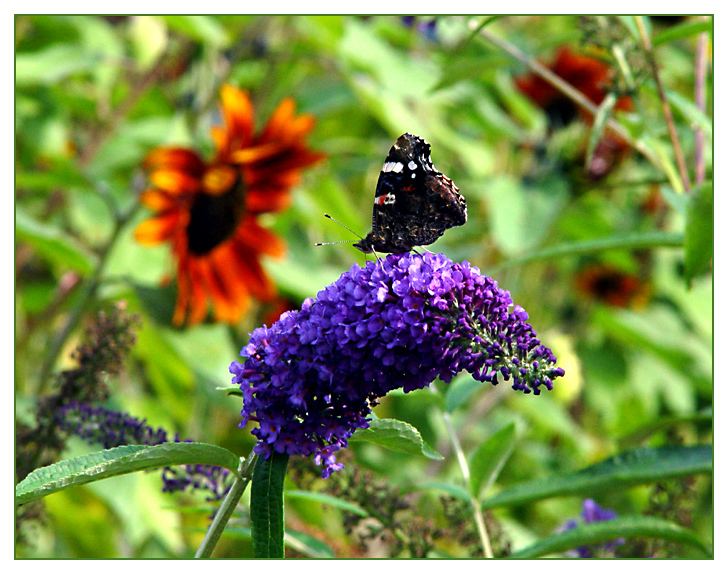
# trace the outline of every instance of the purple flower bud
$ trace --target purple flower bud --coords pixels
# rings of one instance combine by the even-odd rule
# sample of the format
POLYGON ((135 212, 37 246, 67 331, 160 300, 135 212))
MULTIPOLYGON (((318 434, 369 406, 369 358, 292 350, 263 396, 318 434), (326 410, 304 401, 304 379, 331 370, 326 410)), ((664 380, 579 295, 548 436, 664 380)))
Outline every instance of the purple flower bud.
POLYGON ((498 374, 505 380, 515 377, 512 387, 525 393, 536 392, 541 385, 550 390, 553 379, 564 375, 551 351, 540 343, 522 308, 513 305, 510 294, 467 262, 456 263, 441 254, 392 254, 362 267, 355 265, 331 285, 319 292, 315 300, 307 300, 300 310, 284 314, 273 326, 256 329, 241 354, 244 358, 243 368, 235 361, 230 368, 234 384, 240 385, 243 393, 242 426, 250 420, 259 421, 252 434, 260 440, 254 450, 263 457, 275 452, 313 456, 326 476, 342 467, 334 456, 356 429, 368 427, 367 416, 377 398, 400 386, 407 392, 425 387, 438 377, 447 382, 464 369, 477 380, 498 384, 498 374))
MULTIPOLYGON (((617 517, 616 512, 610 509, 602 508, 592 499, 585 499, 582 506, 581 519, 582 523, 587 524, 597 522, 612 520, 617 517)), ((613 552, 618 545, 624 544, 624 539, 620 538, 601 545, 583 546, 575 548, 570 554, 577 557, 584 558, 591 558, 595 556, 595 553, 613 552)), ((576 528, 579 524, 578 520, 570 519, 561 527, 560 531, 567 531, 576 528)))

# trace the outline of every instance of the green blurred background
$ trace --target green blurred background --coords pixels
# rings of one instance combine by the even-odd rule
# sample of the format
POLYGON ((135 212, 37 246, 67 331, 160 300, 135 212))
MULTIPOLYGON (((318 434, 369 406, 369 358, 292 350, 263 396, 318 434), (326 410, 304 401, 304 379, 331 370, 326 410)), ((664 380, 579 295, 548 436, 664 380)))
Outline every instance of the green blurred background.
MULTIPOLYGON (((495 278, 528 313, 542 340, 553 348, 567 374, 553 392, 535 398, 499 387, 473 386, 453 414, 466 452, 507 423, 515 421, 521 437, 498 482, 499 486, 591 464, 622 450, 632 432, 672 416, 683 420, 640 441, 652 445, 710 441, 711 423, 690 420, 712 406, 712 276, 704 261, 686 271, 686 251, 678 245, 637 249, 568 249, 559 257, 545 257, 544 248, 648 232, 694 235, 702 253, 712 248, 712 231, 701 239, 707 220, 691 221, 689 195, 675 191, 676 161, 647 59, 626 19, 602 24, 575 16, 513 16, 487 21, 486 30, 547 65, 562 46, 606 62, 616 79, 604 90, 631 96, 633 108, 616 119, 660 161, 628 149, 603 178, 590 178, 583 167, 593 124, 578 118, 562 126, 519 90, 515 80, 528 74, 525 65, 471 31, 467 17, 417 17, 413 23, 398 16, 18 16, 15 20, 16 74, 16 353, 16 419, 31 420, 37 396, 52 389, 52 381, 38 383, 39 363, 64 321, 73 311, 115 224, 109 208, 123 210, 136 203, 143 157, 155 146, 175 144, 212 152, 209 128, 219 121, 218 90, 225 81, 250 92, 260 125, 283 98, 292 96, 301 112, 313 114, 318 120, 309 145, 327 154, 326 161, 307 171, 289 210, 262 218, 288 245, 285 259, 264 261, 280 292, 294 307, 365 257, 346 244, 314 248, 315 241, 353 240, 349 232, 322 217, 325 212, 364 235, 369 229, 373 193, 382 161, 395 138, 407 130, 430 141, 435 164, 456 182, 469 204, 469 223, 449 231, 430 249, 470 261, 495 278), (634 81, 626 86, 612 47, 621 48, 634 81)), ((114 241, 99 289, 82 319, 123 299, 142 320, 125 372, 109 381, 112 406, 186 437, 222 445, 243 456, 253 445, 251 434, 238 428, 240 402, 217 388, 229 385, 228 365, 270 309, 258 304, 237 326, 208 323, 184 329, 169 325, 175 290, 161 284, 175 269, 167 245, 149 249, 134 242, 132 229, 148 215, 142 208, 114 241)), ((45 499, 44 520, 30 522, 16 552, 22 557, 184 557, 200 542, 211 507, 201 495, 163 495, 158 473, 139 473, 61 492, 45 499)), ((695 182, 695 129, 708 139, 702 162, 712 180, 712 74, 707 74, 707 113, 694 102, 696 45, 711 24, 698 17, 649 19, 649 26, 680 142, 695 182)), ((447 458, 442 464, 358 443, 348 464, 367 469, 403 491, 427 479, 457 482, 458 470, 430 392, 384 398, 376 414, 410 421, 447 458)), ((515 547, 549 533, 580 512, 580 498, 558 498, 494 512, 515 547)), ((338 556, 365 555, 342 527, 339 510, 325 512, 319 504, 293 500, 287 507, 289 525, 306 531, 338 556)), ((691 525, 707 545, 712 541, 712 483, 703 477, 692 486, 691 525)), ((622 513, 640 513, 650 501, 651 486, 602 494, 598 502, 622 513)), ((249 556, 247 539, 224 538, 218 556, 249 556)), ((444 519, 426 492, 417 503, 418 513, 439 524, 444 519)), ((68 366, 81 329, 66 341, 57 370, 68 366)), ((96 449, 73 439, 63 457, 96 449)), ((443 555, 466 556, 447 540, 440 543, 443 555)))

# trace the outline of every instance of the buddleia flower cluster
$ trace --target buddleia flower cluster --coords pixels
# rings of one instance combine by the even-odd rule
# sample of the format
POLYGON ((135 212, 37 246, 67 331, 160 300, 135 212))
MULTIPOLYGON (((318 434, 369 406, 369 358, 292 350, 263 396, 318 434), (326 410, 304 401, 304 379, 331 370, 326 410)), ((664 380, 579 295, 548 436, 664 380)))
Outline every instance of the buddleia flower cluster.
MULTIPOLYGON (((178 435, 170 436, 165 429, 147 424, 146 419, 141 419, 126 413, 87 403, 71 402, 59 408, 55 415, 56 427, 71 435, 75 435, 91 444, 100 444, 106 449, 124 445, 155 445, 171 442, 182 442, 178 435)), ((209 492, 208 500, 221 500, 230 488, 229 471, 222 467, 213 465, 189 464, 179 467, 165 467, 162 472, 163 492, 179 492, 189 490, 204 490, 209 492)))
POLYGON ((464 369, 477 380, 494 384, 507 380, 515 390, 538 395, 544 388, 550 390, 554 380, 564 374, 552 352, 539 341, 524 309, 513 304, 510 294, 467 262, 455 263, 442 254, 393 254, 360 267, 356 265, 312 299, 305 300, 300 310, 284 313, 276 323, 256 329, 241 353, 245 362, 232 362, 230 370, 243 395, 241 427, 252 421, 258 425, 251 433, 259 439, 254 451, 266 458, 275 452, 313 457, 325 477, 342 467, 335 455, 357 428, 367 428, 371 408, 389 391, 402 387, 407 392, 426 387, 437 378, 447 382, 464 369))

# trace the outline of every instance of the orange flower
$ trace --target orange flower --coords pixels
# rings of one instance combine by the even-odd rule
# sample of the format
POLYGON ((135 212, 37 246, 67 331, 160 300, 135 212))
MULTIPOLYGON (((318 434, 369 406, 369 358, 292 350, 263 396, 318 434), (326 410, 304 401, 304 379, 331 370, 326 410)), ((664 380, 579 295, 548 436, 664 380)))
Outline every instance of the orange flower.
MULTIPOLYGON (((568 47, 561 47, 555 58, 547 67, 555 74, 582 93, 595 105, 601 104, 608 92, 611 73, 609 66, 599 60, 572 52, 568 47)), ((578 114, 585 123, 591 124, 593 119, 589 113, 582 110, 569 98, 539 76, 531 73, 517 78, 516 83, 518 89, 545 111, 552 127, 562 127, 575 119, 578 114)), ((621 138, 607 131, 598 143, 587 171, 590 178, 596 180, 602 178, 623 159, 629 148, 628 144, 621 138)), ((632 110, 632 99, 624 95, 618 99, 614 107, 617 110, 632 110)))
POLYGON ((585 268, 577 275, 576 280, 577 289, 588 297, 616 307, 642 307, 648 302, 650 290, 648 285, 635 276, 622 271, 609 265, 593 265, 585 268))
POLYGON ((221 91, 223 125, 212 127, 212 137, 216 145, 216 155, 207 163, 195 150, 179 147, 164 147, 153 150, 146 158, 144 166, 149 173, 150 188, 139 199, 156 214, 138 226, 134 234, 139 243, 151 245, 169 241, 177 263, 178 297, 173 320, 175 324, 196 323, 204 320, 211 300, 217 321, 236 322, 247 309, 251 298, 269 302, 275 297, 275 287, 259 263, 262 255, 281 257, 284 251, 283 241, 257 221, 258 214, 283 211, 290 203, 290 189, 299 182, 301 170, 321 160, 324 156, 307 148, 304 140, 315 124, 311 115, 295 115, 295 103, 288 97, 279 106, 260 133, 254 133, 253 107, 246 93, 227 84, 221 91))

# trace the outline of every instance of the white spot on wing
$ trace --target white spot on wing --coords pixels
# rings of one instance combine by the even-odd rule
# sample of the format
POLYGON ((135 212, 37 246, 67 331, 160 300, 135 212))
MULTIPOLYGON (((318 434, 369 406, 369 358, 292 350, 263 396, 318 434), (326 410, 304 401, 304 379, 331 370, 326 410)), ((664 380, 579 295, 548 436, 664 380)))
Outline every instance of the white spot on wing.
POLYGON ((413 161, 411 160, 408 165, 408 167, 410 170, 414 170, 417 168, 417 164, 413 161))
POLYGON ((400 173, 404 167, 402 163, 398 162, 385 162, 381 171, 385 173, 391 172, 400 173))

